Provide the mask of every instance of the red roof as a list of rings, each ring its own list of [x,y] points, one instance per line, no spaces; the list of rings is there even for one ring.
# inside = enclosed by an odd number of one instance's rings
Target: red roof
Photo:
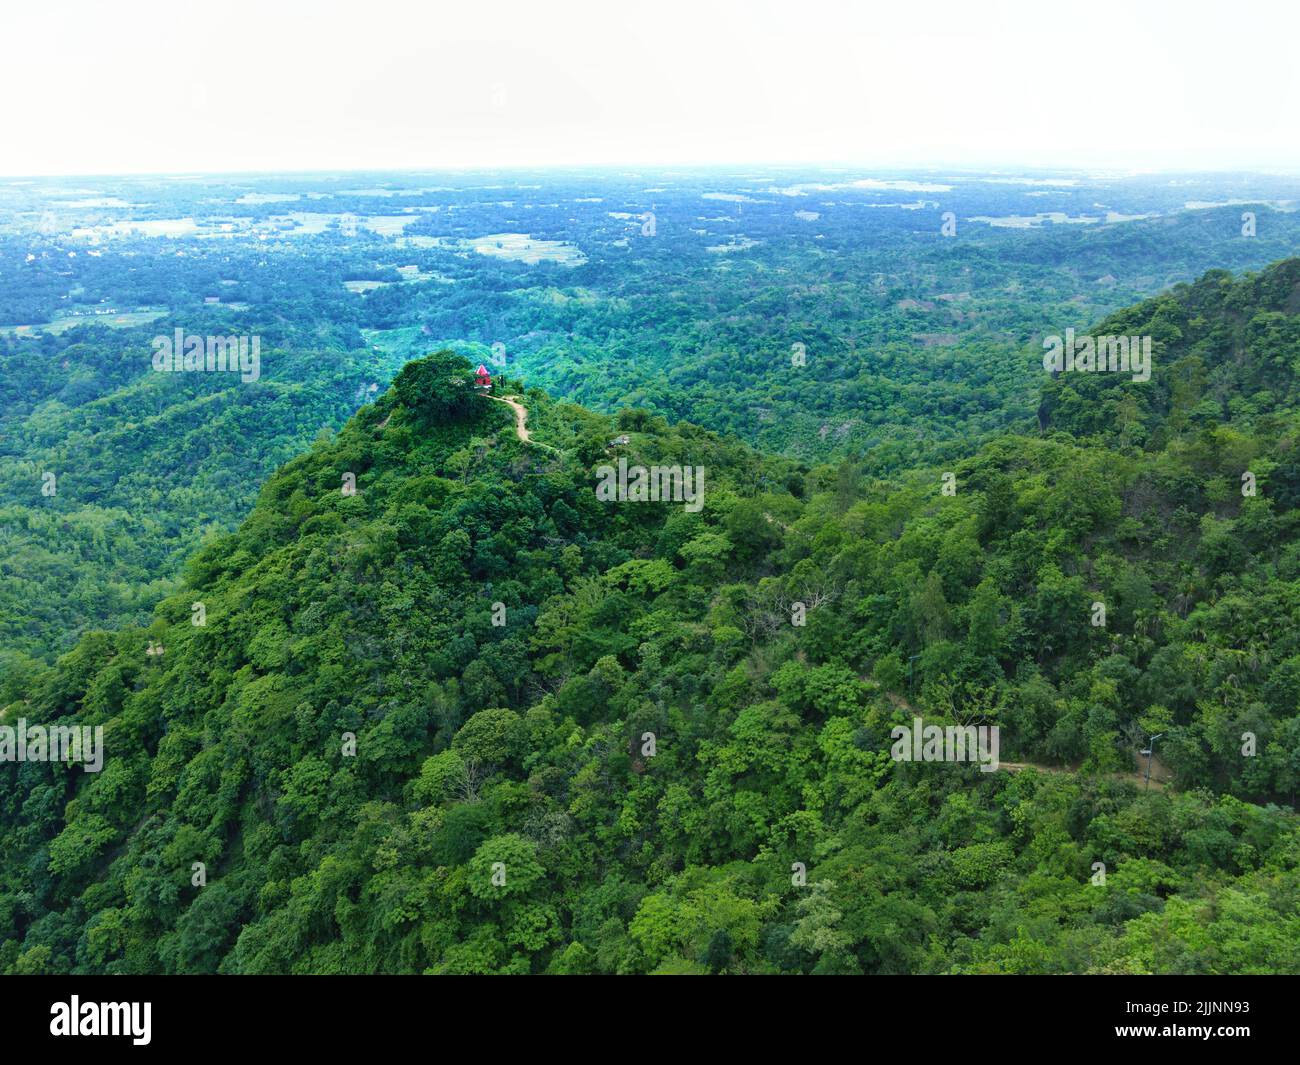
[[[491,376],[489,372],[483,364],[480,364],[475,374],[479,377],[486,377]]]

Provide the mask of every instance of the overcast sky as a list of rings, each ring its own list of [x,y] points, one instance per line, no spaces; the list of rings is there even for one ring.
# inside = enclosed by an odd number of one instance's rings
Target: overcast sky
[[[41,174],[779,162],[1147,169],[1275,167],[1300,170],[1299,3],[1263,0],[1204,3],[1199,0],[966,0],[962,2],[786,0],[601,0],[460,0],[313,2],[86,2],[9,0],[0,10],[0,174]]]

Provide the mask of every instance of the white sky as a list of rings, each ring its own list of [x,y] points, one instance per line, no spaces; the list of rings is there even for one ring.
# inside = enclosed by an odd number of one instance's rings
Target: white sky
[[[1293,0],[964,0],[845,0],[486,0],[210,1],[95,0],[6,0],[0,8],[0,175],[773,162],[1038,166],[1121,169],[1300,167],[1300,79],[1296,74],[1300,5]]]

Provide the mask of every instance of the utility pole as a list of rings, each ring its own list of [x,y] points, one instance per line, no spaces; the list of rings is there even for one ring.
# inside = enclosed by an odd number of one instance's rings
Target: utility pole
[[[913,663],[923,655],[920,654],[910,655],[908,661],[908,684],[909,692],[913,686]]]
[[[1150,736],[1147,747],[1139,752],[1147,758],[1147,765],[1144,786],[1144,788],[1149,789],[1149,782],[1155,741],[1162,737],[1163,733]]]

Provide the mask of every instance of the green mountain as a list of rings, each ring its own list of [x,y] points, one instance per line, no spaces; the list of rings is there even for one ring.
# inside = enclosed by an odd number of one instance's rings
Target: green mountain
[[[636,408],[607,417],[527,391],[527,443],[506,406],[476,394],[465,361],[443,353],[408,364],[383,396],[271,477],[239,531],[204,544],[149,626],[88,634],[51,669],[27,659],[5,674],[0,724],[103,726],[103,770],[38,761],[0,762],[0,966],[7,972],[1300,972],[1300,823],[1293,812],[1300,767],[1300,542],[1296,473],[1299,259],[1236,280],[1219,272],[1114,316],[1095,331],[1152,337],[1150,380],[1114,373],[1042,373],[1041,433],[999,435],[950,466],[876,479],[869,457],[810,467]],[[894,760],[896,726],[998,726],[1001,765]],[[618,464],[702,471],[703,501],[605,501],[598,490]],[[1151,785],[1139,750],[1157,735]]]
[[[1042,333],[1085,324],[1212,267],[1257,268],[1300,246],[1300,213],[1268,206],[1300,198],[1300,185],[1279,176],[1104,178],[1079,174],[1039,189],[992,175],[956,175],[941,199],[899,204],[896,189],[863,187],[847,175],[809,172],[761,192],[745,174],[514,175],[509,199],[483,195],[486,175],[448,175],[436,190],[415,175],[373,174],[356,190],[341,189],[337,176],[96,179],[97,197],[67,203],[58,181],[0,185],[0,679],[29,654],[49,664],[87,631],[145,623],[198,546],[239,526],[269,475],[375,398],[409,359],[446,347],[607,414],[629,406],[736,435],[758,449],[817,464],[857,455],[879,477],[962,457],[996,434],[1033,429],[1041,379],[1025,344]],[[154,373],[153,340],[180,328],[190,335],[260,337],[262,365],[255,381],[231,373]],[[517,261],[486,234],[542,234],[542,261]],[[355,223],[375,216],[377,201],[410,212],[398,236]],[[1259,217],[1256,236],[1242,236],[1244,206]],[[654,239],[641,236],[643,212],[658,212]],[[963,219],[953,237],[940,236],[946,211]],[[134,233],[122,211],[136,224],[173,235]]]

